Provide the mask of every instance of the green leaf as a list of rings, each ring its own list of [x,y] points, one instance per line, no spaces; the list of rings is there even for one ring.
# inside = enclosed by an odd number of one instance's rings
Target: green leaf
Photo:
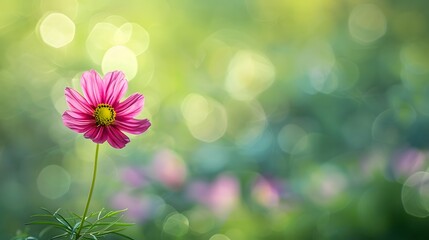
[[[53,215],[57,220],[59,222],[63,224],[68,227],[69,230],[72,230],[72,226],[70,224],[62,215],[58,213],[60,210],[59,208]]]
[[[104,208],[102,208],[99,212],[97,218],[97,220],[99,220],[103,211],[104,211]]]
[[[82,232],[78,238],[80,240],[96,240],[111,235],[127,239],[132,239],[119,232],[123,231],[128,227],[135,224],[120,221],[123,216],[121,213],[127,211],[127,209],[112,211],[106,211],[104,208],[99,211],[93,212],[87,215],[83,221]],[[37,219],[27,224],[42,225],[48,226],[42,230],[40,237],[54,228],[63,232],[61,233],[56,233],[59,234],[49,238],[50,239],[66,239],[74,240],[76,239],[76,235],[82,221],[82,217],[72,212],[68,212],[64,216],[60,213],[61,209],[57,210],[53,213],[46,209],[42,208],[42,210],[47,214],[34,214],[32,217]],[[22,240],[23,238],[14,240]]]
[[[60,234],[53,237],[50,239],[52,240],[60,238],[65,237],[69,235],[68,233],[62,233],[64,234]]]
[[[126,212],[128,209],[123,209],[121,210],[114,211],[110,211],[104,216],[108,217],[112,217],[120,213]]]
[[[92,225],[101,226],[111,225],[114,226],[112,225],[117,226],[131,226],[135,225],[134,223],[130,223],[118,222],[99,222],[101,223],[96,223]]]

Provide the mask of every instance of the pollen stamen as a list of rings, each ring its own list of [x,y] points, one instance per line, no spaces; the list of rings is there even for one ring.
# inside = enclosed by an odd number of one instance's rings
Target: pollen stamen
[[[103,104],[99,104],[98,105],[94,111],[93,115],[96,121],[96,125],[99,126],[106,126],[110,125],[115,122],[116,113],[113,108],[113,107],[108,104]]]

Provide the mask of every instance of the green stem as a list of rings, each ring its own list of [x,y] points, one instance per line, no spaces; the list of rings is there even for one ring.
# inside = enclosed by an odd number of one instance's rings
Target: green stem
[[[93,173],[92,181],[88,197],[87,201],[83,215],[79,228],[78,233],[77,231],[76,238],[78,239],[80,236],[81,231],[84,224],[84,223],[86,216],[92,196],[93,191],[95,183],[97,169],[98,161],[99,143],[98,145],[97,143],[96,148],[95,157]]]

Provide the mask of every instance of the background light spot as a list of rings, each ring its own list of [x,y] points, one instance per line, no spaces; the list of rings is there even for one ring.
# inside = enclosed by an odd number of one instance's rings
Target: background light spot
[[[300,64],[302,67],[305,74],[303,79],[299,83],[300,87],[306,92],[312,94],[319,92],[328,94],[334,91],[338,88],[339,84],[339,80],[337,76],[332,73],[334,67],[336,62],[336,58],[332,48],[330,44],[324,41],[318,40],[312,40],[307,43],[304,51],[302,55],[301,54]]]
[[[220,234],[216,234],[212,236],[212,238],[211,236],[209,240],[229,240],[231,239],[226,236],[227,235]]]
[[[213,228],[215,227],[215,220],[212,214],[205,208],[201,207],[197,207],[189,212],[187,215],[188,215],[190,223],[190,229],[193,231],[201,234],[209,231]]]
[[[71,183],[71,179],[69,173],[61,167],[57,165],[49,165],[44,168],[39,174],[37,180],[37,185],[40,193],[44,196],[51,199],[56,199],[62,196],[68,192]]]
[[[122,45],[124,44],[130,40],[133,29],[132,25],[129,23],[125,23],[117,29],[114,36],[113,37],[113,41],[118,45]]]
[[[122,17],[112,16],[107,18],[102,22],[98,22],[92,29],[86,41],[86,47],[89,54],[94,63],[100,64],[103,61],[106,51],[116,46],[123,46],[129,49],[133,54],[131,55],[137,56],[142,54],[148,49],[150,41],[149,38],[149,33],[141,26],[139,24],[127,22]],[[152,60],[149,58],[151,63]],[[144,60],[148,57],[145,57]]]
[[[206,98],[200,95],[196,94],[189,94],[183,102],[181,107],[183,116],[185,118],[187,127],[191,133],[195,138],[205,142],[211,142],[215,141],[224,135],[226,131],[227,125],[227,117],[226,112],[223,105],[212,99]]]
[[[254,98],[269,87],[273,83],[275,75],[275,70],[273,65],[269,59],[257,53],[250,51],[238,51],[230,62],[228,72],[226,79],[226,89],[231,95],[233,97],[240,100],[250,100]]]
[[[350,15],[349,20],[349,31],[352,37],[358,42],[366,44],[371,43],[375,41],[384,35],[386,31],[386,19],[382,11],[376,5],[372,4],[362,4],[355,7]]]
[[[114,36],[117,29],[113,24],[104,22],[100,22],[95,25],[92,29],[86,41],[86,47],[89,54],[91,58],[95,63],[100,64],[106,51],[115,44],[113,44],[112,36]]]
[[[408,214],[418,217],[425,217],[429,216],[429,210],[428,212],[429,202],[429,173],[425,172],[417,172],[408,178],[404,184],[402,190],[402,195],[401,193],[403,207]]]
[[[164,232],[174,236],[180,237],[185,235],[188,231],[189,227],[189,221],[186,216],[183,215],[178,213],[173,214],[167,218],[163,225],[163,230]]]
[[[104,56],[102,62],[102,68],[103,74],[120,69],[124,72],[128,81],[132,80],[136,76],[138,69],[138,65],[136,55],[128,48],[124,46],[114,46],[107,51]]]
[[[64,46],[70,43],[73,39],[75,35],[75,25],[71,19],[65,15],[61,13],[51,13],[43,19],[39,27],[39,30],[42,40],[48,45],[55,48],[59,48]]]
[[[209,107],[211,107],[208,102],[203,96],[196,94],[189,94],[185,99],[183,102],[182,107],[182,112],[184,117],[189,124],[198,124],[204,121],[212,109]]]
[[[150,41],[149,33],[146,30],[146,29],[139,25],[135,23],[127,23],[122,26],[126,25],[130,27],[132,31],[129,41],[125,45],[130,48],[136,55],[139,55],[143,53],[148,49]]]

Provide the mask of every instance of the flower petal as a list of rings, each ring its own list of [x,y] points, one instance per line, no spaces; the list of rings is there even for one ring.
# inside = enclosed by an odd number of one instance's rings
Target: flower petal
[[[123,118],[128,118],[130,119],[134,117],[141,112],[142,109],[144,105],[144,96],[138,93],[135,93],[129,97],[124,101],[123,102],[118,104],[115,108],[116,114],[118,118],[122,117]]]
[[[96,128],[92,128],[84,134],[84,137],[92,140],[93,142],[98,143],[103,143],[107,140],[108,136],[108,133],[105,127],[94,127]]]
[[[106,104],[112,105],[119,102],[119,101],[124,95],[127,90],[128,86],[128,83],[124,75],[121,71],[113,71],[115,72],[110,72],[105,75],[104,78],[103,82],[105,87],[104,94],[105,92],[105,97],[104,99]]]
[[[108,131],[108,136],[107,140],[108,142],[112,147],[120,149],[124,147],[130,140],[127,136],[114,126],[112,125],[107,127],[106,126],[107,133]]]
[[[83,73],[81,80],[81,84],[84,95],[90,105],[95,108],[98,104],[103,103],[104,100],[103,83],[101,78],[95,70],[91,70]]]
[[[64,125],[71,129],[72,130],[79,133],[83,133],[86,132],[92,128],[96,127],[95,122],[90,116],[78,113],[73,112],[69,110],[66,110],[62,116],[63,121]]]
[[[77,119],[79,121],[87,121],[96,123],[95,122],[94,117],[85,113],[72,111],[70,110],[66,110],[67,114],[73,118]]]
[[[116,119],[115,122],[116,127],[122,131],[124,131],[133,134],[141,134],[147,130],[151,125],[150,121],[147,119],[140,120],[136,119]]]
[[[75,112],[79,112],[91,115],[93,111],[91,107],[82,95],[73,89],[67,87],[65,90],[65,94],[67,103],[70,109],[71,110]]]

